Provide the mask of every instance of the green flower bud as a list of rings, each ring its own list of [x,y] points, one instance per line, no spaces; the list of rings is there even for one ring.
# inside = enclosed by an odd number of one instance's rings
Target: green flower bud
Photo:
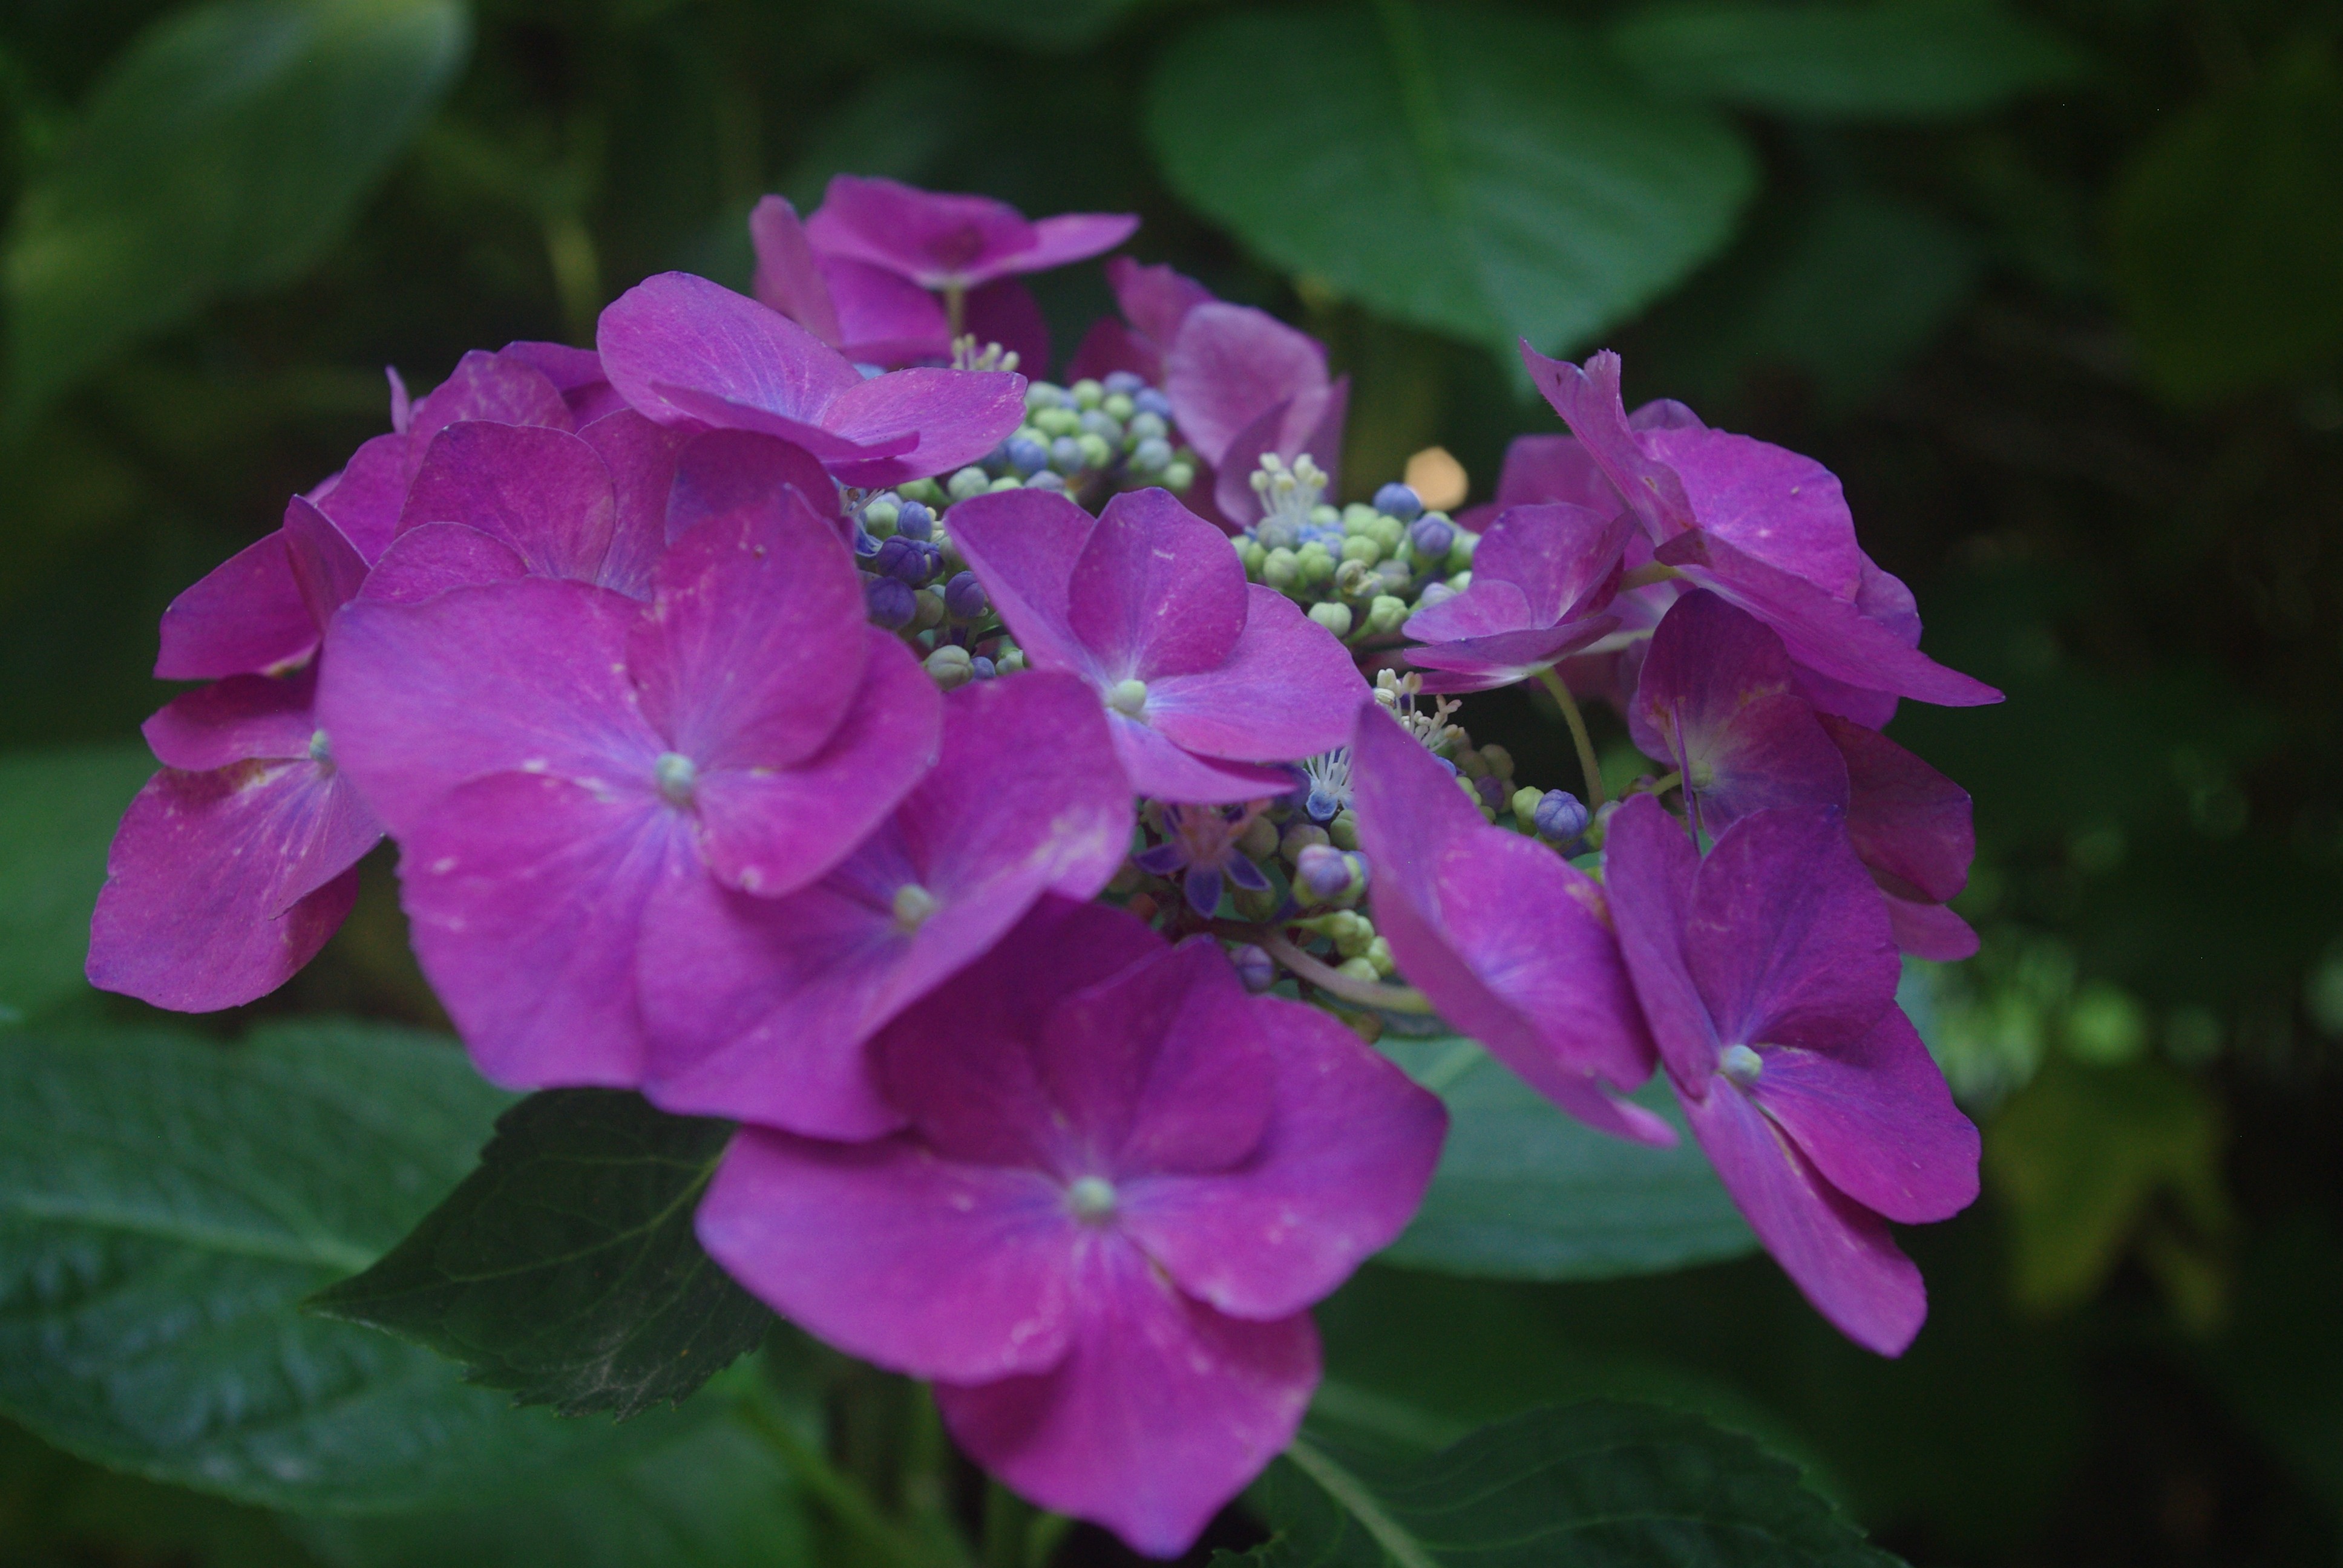
[[[1510,803],[1517,829],[1525,834],[1536,836],[1535,815],[1544,793],[1533,788],[1523,787],[1513,791]]]
[[[1021,649],[1011,645],[1003,645],[993,656],[997,675],[1007,675],[1023,670],[1026,667],[1025,657]]]
[[[1453,757],[1463,778],[1474,780],[1488,775],[1491,769],[1485,759],[1476,750],[1461,750]]]
[[[1161,416],[1149,412],[1139,412],[1123,420],[1128,434],[1136,440],[1142,441],[1151,438],[1163,438],[1167,437],[1169,427]]]
[[[1240,537],[1237,541],[1237,552],[1249,578],[1259,581],[1268,553],[1257,540]]]
[[[915,596],[916,610],[911,629],[924,631],[942,624],[948,614],[941,591],[934,588],[925,588],[918,590]]]
[[[1345,559],[1339,565],[1334,575],[1334,585],[1337,592],[1348,598],[1358,598],[1365,596],[1373,578],[1371,568],[1360,561]]]
[[[1339,638],[1349,636],[1352,625],[1352,611],[1348,606],[1336,602],[1322,602],[1310,607],[1309,617]]]
[[[1077,434],[1080,419],[1079,412],[1070,407],[1057,407],[1046,409],[1036,415],[1033,420],[1034,427],[1049,438]]]
[[[1364,535],[1352,535],[1345,539],[1342,548],[1342,559],[1355,561],[1371,568],[1382,557],[1382,548],[1376,540]]]
[[[1363,981],[1372,982],[1378,980],[1381,977],[1370,960],[1363,956],[1346,959],[1335,968],[1345,976]]]
[[[1094,433],[1084,433],[1075,438],[1082,454],[1085,468],[1104,468],[1112,459],[1115,454],[1107,440],[1102,437]]]
[[[1194,469],[1192,463],[1176,460],[1165,467],[1161,477],[1164,487],[1173,492],[1184,492],[1192,484],[1194,477]]]
[[[1404,622],[1410,613],[1409,607],[1404,599],[1390,594],[1379,594],[1373,598],[1369,607],[1367,628],[1369,635],[1381,636],[1395,630]]]
[[[945,690],[952,689],[975,678],[971,657],[966,648],[948,642],[930,652],[923,662],[928,673]]]
[[[1487,766],[1489,772],[1509,783],[1513,779],[1514,761],[1509,750],[1495,742],[1481,747],[1480,753]]]
[[[1127,422],[1134,417],[1135,406],[1130,395],[1118,392],[1106,395],[1101,401],[1100,407],[1101,411],[1118,422]]]
[[[1342,509],[1342,523],[1345,532],[1354,534],[1363,532],[1377,515],[1372,507],[1354,501]]]
[[[896,487],[899,494],[903,499],[919,501],[933,509],[940,509],[946,503],[946,498],[941,487],[934,479],[922,477]]]
[[[1334,559],[1323,545],[1313,541],[1303,545],[1296,553],[1300,579],[1305,586],[1323,583],[1331,579],[1334,572]]]
[[[1074,382],[1069,390],[1075,407],[1084,411],[1099,407],[1105,396],[1103,386],[1097,379],[1085,378]]]
[[[1328,826],[1330,840],[1336,848],[1348,851],[1356,850],[1358,846],[1357,819],[1353,810],[1347,808],[1338,813]]]
[[[987,492],[990,485],[990,477],[980,467],[971,465],[960,469],[951,475],[947,487],[948,492],[953,500],[964,499]]]
[[[1387,940],[1378,935],[1372,940],[1363,957],[1373,966],[1379,979],[1388,979],[1395,970],[1395,961]]]
[[[1276,825],[1266,817],[1255,817],[1239,840],[1239,848],[1248,856],[1257,860],[1267,859],[1278,849],[1279,835]]]
[[[1468,570],[1456,572],[1446,579],[1447,585],[1453,592],[1462,593],[1471,586],[1472,573]]]
[[[1029,384],[1024,401],[1028,411],[1038,411],[1056,407],[1064,400],[1063,390],[1056,385],[1043,381],[1035,381]]]
[[[1279,852],[1290,867],[1296,863],[1302,849],[1314,845],[1329,845],[1332,841],[1331,836],[1325,829],[1305,820],[1297,820],[1287,827],[1280,839]]]
[[[883,539],[895,534],[900,507],[894,498],[882,495],[867,504],[861,515],[864,528],[875,538]]]
[[[1462,572],[1470,567],[1480,537],[1464,529],[1457,529],[1445,561],[1446,569],[1452,573]]]
[[[1295,552],[1290,548],[1281,548],[1265,552],[1260,569],[1260,578],[1265,585],[1282,591],[1293,586],[1300,577],[1300,563]]]

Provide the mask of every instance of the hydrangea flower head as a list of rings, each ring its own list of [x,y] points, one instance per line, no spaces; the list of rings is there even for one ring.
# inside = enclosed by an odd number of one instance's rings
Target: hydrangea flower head
[[[1326,750],[1344,739],[1365,682],[1342,644],[1281,593],[1249,582],[1226,537],[1158,488],[1113,497],[1096,518],[1062,495],[1028,489],[980,496],[958,504],[949,515],[951,536],[1033,668],[1077,673],[1099,693],[1133,791],[1174,803],[1228,803],[1283,795],[1292,785],[1283,764]]]
[[[927,192],[884,178],[838,176],[829,183],[822,205],[806,222],[806,234],[816,250],[877,267],[930,290],[972,289],[995,279],[1049,269],[1097,256],[1122,243],[1139,226],[1131,215],[1066,214],[1031,221],[1008,205],[980,196]]]
[[[753,1127],[735,1140],[698,1215],[709,1251],[777,1310],[853,1354],[934,1382],[951,1433],[978,1462],[1043,1506],[1104,1523],[1141,1553],[1174,1556],[1293,1436],[1318,1376],[1318,1343],[1307,1310],[1401,1230],[1429,1181],[1445,1124],[1442,1106],[1321,1010],[1247,993],[1215,942],[1199,937],[1175,948],[1121,910],[1049,900],[950,990],[906,1012],[877,1041],[885,1082],[910,1125],[897,1136],[859,1144],[820,1142]]]

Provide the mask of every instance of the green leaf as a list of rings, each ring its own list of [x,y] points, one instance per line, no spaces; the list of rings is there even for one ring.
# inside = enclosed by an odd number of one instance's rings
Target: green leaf
[[[468,46],[468,16],[461,0],[233,0],[175,11],[143,32],[97,85],[65,147],[28,184],[0,271],[5,287],[13,355],[11,384],[18,417],[103,365],[137,338],[182,320],[217,298],[263,290],[299,276],[343,234],[363,199],[452,80]]]
[[[768,1449],[739,1422],[715,1422],[626,1467],[536,1496],[458,1512],[291,1521],[290,1530],[335,1568],[787,1568],[816,1562],[796,1495]]]
[[[95,899],[105,879],[106,853],[121,812],[156,765],[142,746],[121,746],[16,753],[0,759],[0,1024],[16,1022],[86,989],[83,974]]]
[[[2250,83],[2221,94],[2180,116],[2138,152],[2118,180],[2112,203],[2113,274],[2117,295],[2152,377],[2169,396],[2190,401],[2215,399],[2305,369],[2343,347],[2343,76],[2325,49],[2307,49],[2289,55]]]
[[[234,1048],[164,1031],[0,1035],[0,1409],[69,1452],[146,1476],[269,1506],[326,1512],[377,1511],[478,1502],[632,1454],[681,1428],[681,1418],[647,1418],[624,1429],[513,1410],[501,1395],[464,1385],[443,1360],[373,1331],[302,1315],[297,1302],[332,1280],[367,1265],[461,1176],[507,1098],[480,1081],[451,1041],[386,1026],[311,1021],[273,1027]]]
[[[551,1403],[565,1416],[606,1410],[626,1417],[659,1403],[676,1403],[759,1342],[776,1317],[707,1257],[693,1231],[693,1213],[733,1130],[729,1122],[666,1115],[632,1092],[587,1089],[534,1094],[502,1116],[476,1171],[377,1264],[312,1299],[312,1311],[397,1333],[467,1362],[471,1381],[514,1392],[521,1403]]]
[[[1409,1041],[1386,1037],[1383,1048],[1421,1082],[1441,1093],[1452,1115],[1447,1142],[1427,1198],[1410,1228],[1378,1261],[1405,1267],[1474,1276],[1538,1280],[1597,1279],[1665,1270],[1741,1255],[1756,1248],[1756,1241],[1688,1133],[1671,1150],[1655,1150],[1607,1137],[1564,1115],[1471,1042],[1454,1037]],[[1636,1097],[1683,1130],[1683,1121],[1662,1086],[1654,1085]]]
[[[1763,1452],[1753,1441],[1688,1415],[1643,1406],[1597,1402],[1535,1411],[1482,1429],[1430,1456],[1350,1444],[1319,1432],[1296,1442],[1259,1493],[1279,1534],[1254,1560],[1262,1568],[1544,1568],[1558,1563],[1590,1565],[1667,1563],[1696,1568],[1890,1568],[1898,1560],[1866,1544],[1860,1531],[1800,1480],[1796,1468]]]
[[[1583,343],[1663,293],[1725,243],[1756,181],[1754,159],[1733,128],[1702,107],[1650,95],[1590,39],[1551,17],[1460,5],[1417,9],[1403,0],[1381,5],[1231,14],[1192,30],[1164,55],[1151,85],[1144,123],[1153,150],[1174,188],[1267,259],[1393,317],[1503,349],[1510,358],[1515,336],[1556,353]]]
[[[950,35],[1001,43],[1041,53],[1071,53],[1093,45],[1134,9],[1137,0],[880,0],[881,7],[910,24]]]
[[[1667,91],[1806,119],[1928,120],[1979,114],[2031,91],[2071,82],[2084,74],[2084,60],[2075,50],[2033,23],[1987,0],[1881,0],[1866,4],[1751,5],[1743,0],[1684,0],[1640,9],[1614,26],[1610,41],[1620,56]]]

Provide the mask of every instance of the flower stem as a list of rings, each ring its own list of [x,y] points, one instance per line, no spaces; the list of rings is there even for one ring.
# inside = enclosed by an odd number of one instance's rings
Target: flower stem
[[[955,344],[963,334],[966,290],[963,286],[954,283],[945,285],[943,291],[948,317],[948,337]]]
[[[1299,948],[1279,930],[1272,927],[1237,926],[1216,923],[1215,931],[1240,940],[1256,942],[1294,974],[1330,994],[1358,1004],[1386,1011],[1429,1015],[1435,1011],[1429,1000],[1413,988],[1358,980],[1344,974]]]
[[[1600,810],[1606,799],[1601,770],[1583,715],[1564,680],[1551,665],[1538,670],[1538,678],[1556,701],[1570,731],[1584,778],[1589,810]]]
[[[1026,1568],[1029,1542],[1036,1518],[1034,1508],[996,1480],[988,1481],[983,1513],[981,1561],[984,1568]]]
[[[739,1405],[740,1414],[776,1453],[794,1482],[843,1529],[876,1550],[880,1560],[907,1568],[936,1568],[940,1560],[886,1518],[862,1488],[831,1465],[826,1456],[759,1401],[749,1399]]]

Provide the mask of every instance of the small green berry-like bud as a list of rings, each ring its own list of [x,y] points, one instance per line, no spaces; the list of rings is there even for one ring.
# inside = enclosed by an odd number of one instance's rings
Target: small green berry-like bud
[[[1379,934],[1370,944],[1364,956],[1376,970],[1378,978],[1388,979],[1395,970],[1395,960],[1387,940]]]
[[[1300,580],[1305,585],[1314,585],[1325,582],[1334,575],[1334,558],[1322,544],[1312,542],[1302,546],[1297,554]]]
[[[1461,776],[1465,779],[1474,780],[1485,776],[1490,772],[1489,764],[1477,749],[1461,749],[1453,756]]]
[[[1462,572],[1470,567],[1480,536],[1458,528],[1444,562],[1446,568],[1452,573]]]
[[[1038,411],[1056,407],[1064,399],[1063,390],[1056,385],[1043,381],[1030,382],[1025,397],[1025,406],[1029,411]]]
[[[1364,955],[1347,959],[1336,966],[1337,971],[1350,978],[1373,983],[1382,978],[1371,961]]]
[[[1175,460],[1165,467],[1162,473],[1162,481],[1166,488],[1175,493],[1183,492],[1192,484],[1194,477],[1194,468],[1191,463]]]
[[[919,501],[931,508],[941,506],[946,501],[942,489],[934,479],[922,477],[899,486],[898,492],[903,499]]]
[[[1039,412],[1033,418],[1034,427],[1050,438],[1077,434],[1081,419],[1078,411],[1069,407],[1053,407]]]
[[[1353,809],[1345,808],[1328,825],[1329,839],[1337,848],[1349,851],[1357,849],[1359,846],[1356,817]]]
[[[881,495],[866,505],[861,515],[864,528],[874,538],[882,539],[895,533],[900,511],[900,503],[890,496]]]
[[[1254,818],[1238,842],[1239,848],[1248,856],[1257,860],[1267,859],[1278,849],[1279,835],[1276,825],[1264,816]]]
[[[1136,410],[1133,401],[1128,394],[1117,392],[1105,395],[1100,405],[1101,411],[1118,422],[1127,422],[1132,418]]]
[[[997,492],[1023,488],[1023,481],[1018,475],[1009,474],[991,480],[987,487],[990,492]]]
[[[1280,840],[1280,853],[1290,866],[1297,863],[1302,850],[1313,845],[1329,845],[1332,841],[1326,829],[1308,821],[1297,820],[1286,829]]]
[[[1296,553],[1292,549],[1281,548],[1266,551],[1260,570],[1260,578],[1266,585],[1282,591],[1292,587],[1299,579],[1300,565]]]
[[[1081,410],[1086,411],[1099,407],[1105,396],[1103,386],[1096,379],[1084,378],[1075,382],[1069,390],[1075,407]]]
[[[947,617],[947,609],[941,591],[932,587],[920,588],[915,596],[916,609],[912,624],[912,629],[924,631],[941,624]]]
[[[1021,671],[1026,668],[1026,660],[1021,649],[1011,645],[1004,644],[1000,647],[992,657],[997,675],[1007,675]]]
[[[1075,438],[1083,458],[1083,467],[1090,468],[1104,468],[1112,459],[1115,453],[1105,437],[1093,432],[1085,432]]]
[[[1513,791],[1510,802],[1516,827],[1523,833],[1534,835],[1536,831],[1536,813],[1544,793],[1533,788],[1523,787]]]
[[[1370,604],[1366,628],[1370,635],[1382,635],[1394,630],[1407,618],[1409,608],[1404,599],[1387,594],[1374,596]]]
[[[1510,752],[1500,744],[1491,743],[1481,748],[1480,752],[1492,774],[1509,782],[1513,779],[1514,772],[1514,761]]]
[[[1353,502],[1343,508],[1341,515],[1342,527],[1347,533],[1359,533],[1367,528],[1376,515],[1373,508],[1361,503]]]
[[[967,649],[955,644],[947,643],[937,648],[924,659],[924,665],[930,677],[944,689],[953,689],[974,678],[973,660]]]
[[[1241,538],[1236,541],[1237,552],[1249,578],[1259,580],[1269,552],[1255,539]]]
[[[1346,559],[1341,562],[1334,574],[1334,585],[1337,592],[1347,598],[1355,598],[1366,596],[1373,578],[1371,568],[1357,560]]]
[[[1333,602],[1322,602],[1310,607],[1309,617],[1339,638],[1347,637],[1351,630],[1353,617],[1349,606]]]
[[[985,492],[990,488],[990,477],[980,467],[971,465],[960,469],[951,476],[947,487],[949,494],[953,500],[964,499]]]
[[[1353,535],[1346,538],[1342,548],[1342,558],[1346,561],[1356,561],[1370,568],[1382,558],[1383,548],[1373,538],[1363,535]]]
[[[1128,717],[1138,718],[1144,710],[1148,694],[1147,683],[1135,678],[1126,678],[1109,689],[1105,695],[1106,704],[1112,709]]]
[[[1363,531],[1367,537],[1373,539],[1386,554],[1397,549],[1406,538],[1406,528],[1398,519],[1378,513]]]

